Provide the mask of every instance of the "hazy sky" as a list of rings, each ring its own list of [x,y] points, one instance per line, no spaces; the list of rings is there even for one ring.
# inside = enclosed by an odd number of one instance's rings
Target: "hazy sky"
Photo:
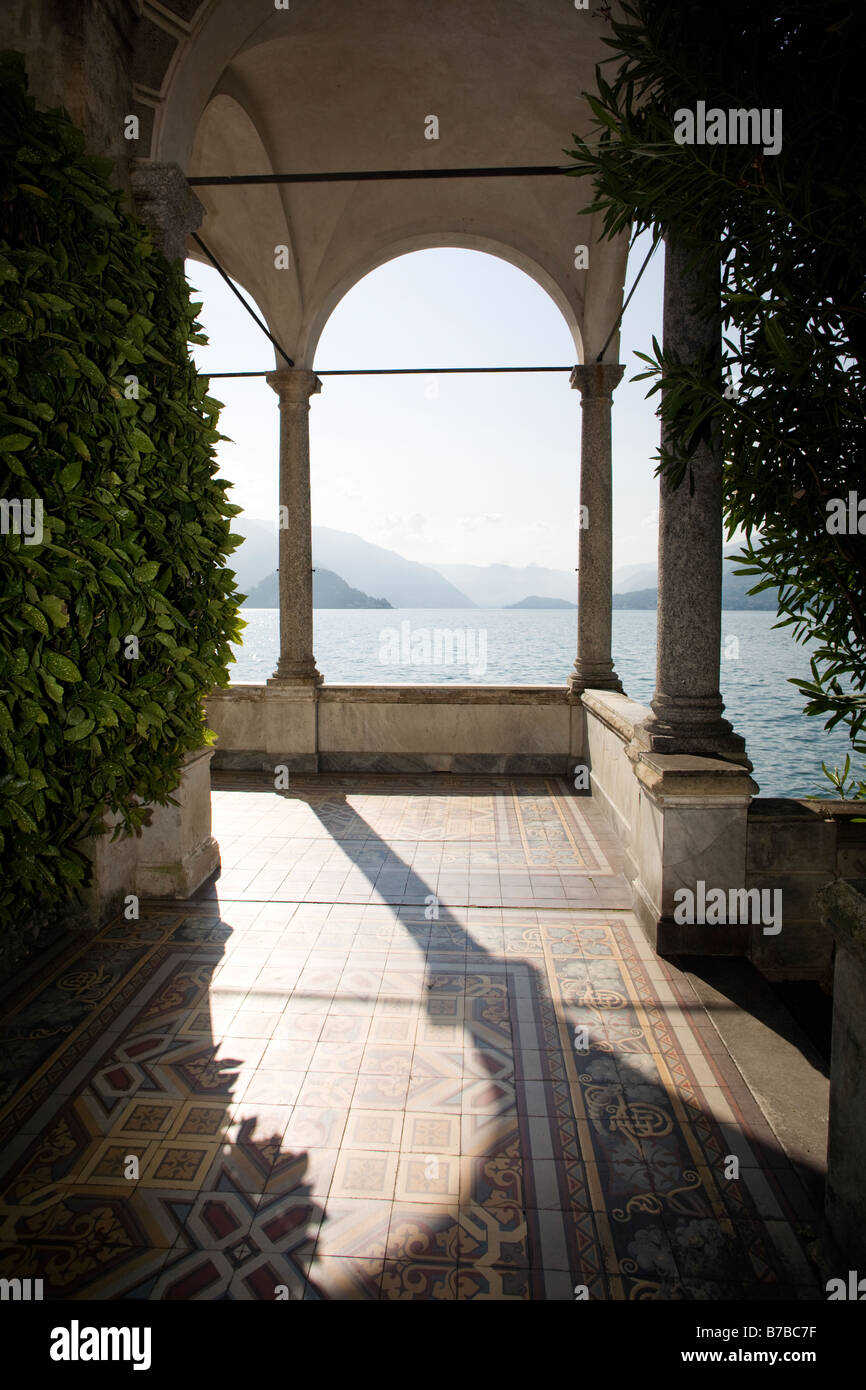
[[[576,566],[580,399],[564,374],[325,378],[311,409],[312,523],[350,531],[423,563],[540,564],[566,569]],[[315,368],[430,366],[561,365],[574,363],[572,338],[553,300],[525,273],[492,255],[456,249],[436,249],[401,256],[369,274],[342,298],[325,328],[316,354]],[[616,566],[656,560],[658,480],[653,476],[659,426],[645,384],[628,381],[641,367],[633,351],[647,350],[653,332],[660,338],[664,249],[658,248],[625,315],[621,355],[627,371],[613,398],[614,504],[614,562]],[[278,399],[263,380],[214,381],[212,393],[225,403],[220,427],[234,442],[220,446],[221,473],[233,481],[232,500],[256,518],[277,515]],[[200,317],[211,343],[194,354],[202,370],[274,369],[273,348],[212,268],[187,261],[187,274],[204,306]],[[630,287],[649,247],[643,240],[632,251],[626,287]]]

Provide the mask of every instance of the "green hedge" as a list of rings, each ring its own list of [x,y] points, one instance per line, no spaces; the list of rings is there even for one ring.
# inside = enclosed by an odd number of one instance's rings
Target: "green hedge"
[[[118,813],[127,832],[140,826],[146,801],[165,804],[176,785],[184,753],[211,739],[204,725],[202,698],[212,686],[227,684],[230,643],[240,636],[239,599],[224,559],[236,546],[225,482],[215,478],[218,402],[209,397],[190,357],[189,342],[202,342],[182,267],[168,262],[110,184],[110,165],[86,156],[83,138],[62,111],[39,112],[27,92],[22,58],[0,54],[0,498],[43,505],[43,542],[27,545],[10,511],[0,548],[0,930],[13,929],[36,910],[75,895],[90,867],[75,843],[95,829],[106,807]],[[139,659],[128,658],[130,635],[138,640]]]

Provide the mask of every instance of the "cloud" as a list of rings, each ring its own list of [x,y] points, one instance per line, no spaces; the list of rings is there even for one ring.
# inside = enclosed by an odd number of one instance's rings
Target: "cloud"
[[[655,509],[642,519],[640,524],[642,528],[657,528],[659,521],[659,514],[658,509]]]
[[[417,513],[410,514],[388,513],[383,519],[383,525],[378,529],[387,531],[392,530],[406,530],[415,535],[423,535],[428,519],[423,514]]]
[[[346,477],[342,475],[335,480],[333,491],[351,500],[359,500],[363,495],[360,489]]]
[[[464,516],[456,518],[456,525],[463,530],[472,531],[483,525],[493,525],[503,523],[505,514],[492,512],[471,516]]]

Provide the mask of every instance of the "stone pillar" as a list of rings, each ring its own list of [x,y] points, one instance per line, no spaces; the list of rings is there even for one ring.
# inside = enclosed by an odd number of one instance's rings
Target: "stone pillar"
[[[624,365],[598,363],[574,367],[569,384],[581,392],[582,418],[581,444],[577,654],[574,669],[568,680],[569,691],[574,694],[589,688],[622,691],[621,683],[613,667],[611,649],[612,607],[612,474],[611,419],[612,392],[622,378]]]
[[[722,717],[724,707],[719,688],[721,630],[722,538],[722,450],[719,426],[715,420],[709,438],[699,443],[679,487],[673,488],[660,477],[656,688],[651,704],[653,715],[636,732],[638,745],[659,753],[713,756],[750,765],[743,740]],[[716,287],[707,287],[690,267],[682,250],[668,240],[666,246],[663,331],[664,348],[686,363],[704,357],[721,365],[721,328]],[[662,444],[672,448],[673,442],[662,425]]]
[[[200,226],[205,212],[203,205],[190,188],[183,172],[177,164],[159,164],[136,160],[131,167],[130,176],[135,211],[141,221],[153,230],[155,243],[169,260],[185,259],[187,237]]]
[[[309,421],[310,397],[321,390],[321,382],[314,372],[301,369],[279,369],[267,375],[268,384],[278,393],[280,413],[280,458],[279,491],[280,515],[279,550],[280,658],[271,683],[316,687],[324,680],[316,668],[313,652],[312,562],[311,539]]]

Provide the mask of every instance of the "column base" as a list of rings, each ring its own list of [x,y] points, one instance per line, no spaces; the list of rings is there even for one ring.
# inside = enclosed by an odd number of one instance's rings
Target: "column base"
[[[694,718],[695,710],[690,719],[684,710],[684,718],[661,717],[657,714],[635,726],[632,746],[635,750],[662,754],[712,757],[739,764],[750,772],[753,766],[746,753],[744,738],[733,730],[732,725],[718,714],[706,719]]]
[[[314,661],[301,662],[297,661],[286,661],[281,658],[275,672],[267,681],[267,686],[282,685],[289,685],[315,687],[322,686],[325,677],[318,671]]]
[[[622,684],[611,663],[595,663],[591,664],[578,662],[567,679],[567,688],[570,695],[579,695],[583,690],[596,689],[623,693]]]

